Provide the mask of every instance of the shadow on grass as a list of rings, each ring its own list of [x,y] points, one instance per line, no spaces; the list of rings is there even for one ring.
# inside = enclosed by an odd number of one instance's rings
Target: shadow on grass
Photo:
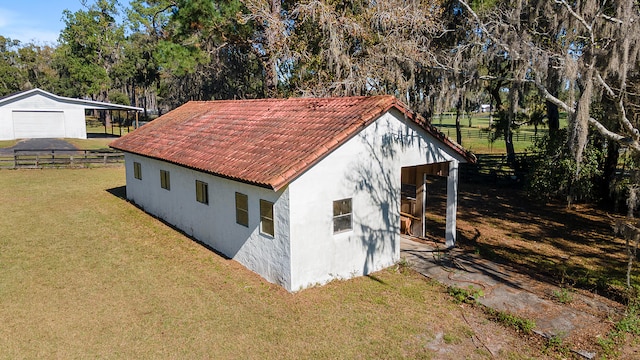
[[[87,138],[91,139],[100,138],[118,138],[121,136],[117,134],[101,133],[87,133]]]
[[[180,229],[168,222],[163,219],[156,216],[152,214],[145,212],[144,208],[140,206],[134,202],[127,199],[126,194],[126,186],[121,186],[108,189],[105,191],[122,200],[126,201],[147,215],[157,220],[166,226],[177,232],[196,243],[219,256],[224,259],[231,260],[231,258],[215,249],[209,245],[186,233]]]
[[[118,186],[120,187],[116,187],[105,190],[112,195],[124,200],[127,200],[126,193],[126,186]]]
[[[383,285],[389,285],[386,282],[376,276],[372,274],[365,275],[370,279]]]

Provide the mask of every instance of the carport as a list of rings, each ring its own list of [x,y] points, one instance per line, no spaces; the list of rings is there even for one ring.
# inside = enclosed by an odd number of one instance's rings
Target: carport
[[[111,111],[126,111],[128,120],[133,115],[137,127],[138,113],[144,109],[137,107],[107,103],[83,99],[68,98],[52,94],[40,89],[33,89],[0,98],[0,140],[9,140],[25,138],[75,138],[86,139],[87,135],[85,116],[86,110]]]

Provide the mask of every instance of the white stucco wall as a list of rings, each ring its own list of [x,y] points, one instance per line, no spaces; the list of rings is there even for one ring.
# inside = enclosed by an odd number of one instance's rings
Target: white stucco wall
[[[84,111],[84,106],[77,104],[59,102],[39,94],[34,94],[28,97],[16,99],[15,101],[5,103],[0,108],[0,140],[8,140],[15,139],[13,112],[18,111],[50,112],[63,111],[64,117],[65,137],[86,139],[86,127]],[[42,131],[37,137],[52,137]],[[33,133],[38,133],[38,129],[34,129]]]
[[[289,193],[287,189],[277,192],[263,188],[229,180],[164,162],[126,153],[125,157],[127,192],[127,197],[146,211],[174,225],[186,233],[236,261],[270,281],[291,290],[289,234]],[[260,233],[260,198],[274,203],[275,237]],[[247,195],[249,204],[249,227],[236,224],[235,211],[235,192],[239,192]],[[205,181],[208,185],[209,197],[209,205],[196,202],[195,180]],[[170,171],[170,191],[162,189],[160,183],[160,169]],[[133,162],[141,163],[142,180],[134,179]]]
[[[402,167],[456,160],[462,160],[460,156],[449,149],[443,149],[441,144],[416,125],[405,119],[400,112],[394,111],[384,115],[357,135],[337,149],[289,185],[291,220],[291,260],[292,288],[296,290],[336,279],[365,275],[389,266],[398,261],[400,254],[400,180]],[[333,234],[333,201],[352,197],[353,231]]]
[[[281,285],[291,292],[317,284],[369,274],[394,264],[400,258],[400,180],[402,167],[433,163],[465,161],[460,155],[441,145],[420,127],[405,119],[400,112],[393,111],[384,115],[324,158],[282,190],[278,192],[222,178],[132,154],[126,154],[127,197],[148,212],[173,224],[183,231],[242,264],[270,281]],[[352,230],[337,234],[333,234],[333,200],[352,198],[353,217]],[[275,237],[260,234],[259,199],[274,201]],[[235,223],[235,191],[247,194],[249,199],[249,228]],[[195,198],[195,180],[206,181],[209,186],[209,205],[198,203]],[[170,171],[171,191],[160,188],[160,169]],[[142,163],[142,180],[135,179],[133,173],[133,161]]]

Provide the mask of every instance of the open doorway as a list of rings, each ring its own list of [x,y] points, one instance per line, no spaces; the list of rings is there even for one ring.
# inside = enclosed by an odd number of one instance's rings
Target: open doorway
[[[445,236],[446,222],[447,192],[447,176],[449,172],[449,162],[444,162],[407,167],[403,167],[401,173],[401,230],[403,234],[442,242]]]

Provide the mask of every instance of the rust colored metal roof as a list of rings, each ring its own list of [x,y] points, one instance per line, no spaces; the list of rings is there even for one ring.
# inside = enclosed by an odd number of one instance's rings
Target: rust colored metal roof
[[[195,101],[189,102],[113,142],[109,146],[120,150],[166,161],[220,176],[278,190],[290,182],[347,140],[387,111],[396,108],[439,140],[469,161],[474,161],[474,157],[431,126],[421,117],[415,115],[392,95],[366,97],[304,98],[243,100]]]

